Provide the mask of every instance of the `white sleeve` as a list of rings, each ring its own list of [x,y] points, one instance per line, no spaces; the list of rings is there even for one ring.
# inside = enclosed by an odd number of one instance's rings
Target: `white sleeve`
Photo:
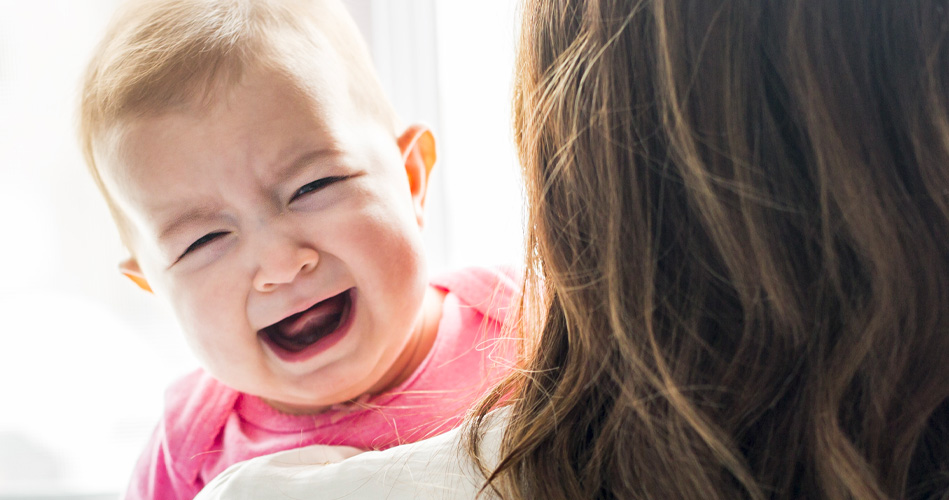
[[[366,452],[337,463],[326,463],[325,446],[307,447],[260,457],[234,465],[218,476],[201,491],[195,500],[287,500],[386,499],[467,500],[496,498],[487,490],[479,497],[485,478],[462,445],[462,430],[456,429],[442,435],[415,443],[396,447],[383,451]],[[496,463],[500,440],[503,434],[506,410],[501,410],[490,415],[483,441],[484,458],[489,467]]]

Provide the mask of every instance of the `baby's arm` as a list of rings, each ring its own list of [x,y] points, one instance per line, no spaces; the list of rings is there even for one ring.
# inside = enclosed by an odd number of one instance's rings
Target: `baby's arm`
[[[198,492],[200,487],[185,479],[176,471],[173,458],[170,454],[165,437],[164,425],[160,424],[156,429],[147,445],[140,456],[134,470],[124,500],[179,499],[191,500]]]

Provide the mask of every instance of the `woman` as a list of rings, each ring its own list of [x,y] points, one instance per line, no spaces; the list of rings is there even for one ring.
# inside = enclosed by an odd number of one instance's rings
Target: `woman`
[[[280,477],[298,477],[315,499],[331,484],[361,484],[347,498],[395,492],[393,497],[470,498],[479,493],[511,499],[949,498],[949,4],[934,0],[677,0],[525,0],[514,119],[529,201],[528,272],[520,326],[525,336],[525,367],[482,404],[469,432],[474,460],[490,478],[486,488],[465,459],[443,461],[460,441],[455,433],[386,454],[366,454],[325,469],[296,468]],[[259,471],[231,474],[232,485],[257,483],[238,479],[266,476]],[[488,410],[505,405],[498,415],[485,419]]]
[[[504,388],[516,393],[502,447],[505,458],[491,476],[505,498],[949,498],[949,15],[947,2],[879,0],[691,1],[526,1],[518,71],[515,124],[529,201],[528,290],[540,290],[540,337],[528,353],[532,362]]]

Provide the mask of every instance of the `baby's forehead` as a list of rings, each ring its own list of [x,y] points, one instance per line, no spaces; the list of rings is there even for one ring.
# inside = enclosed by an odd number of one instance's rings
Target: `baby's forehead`
[[[271,89],[278,89],[279,96],[294,99],[298,111],[309,113],[316,120],[355,121],[370,120],[396,133],[398,124],[389,108],[373,102],[372,92],[360,86],[357,72],[341,55],[332,50],[312,51],[305,63],[297,63],[280,53],[245,62],[240,68],[219,73],[205,82],[199,82],[179,98],[131,109],[126,113],[115,117],[111,123],[106,123],[100,136],[114,146],[119,145],[125,137],[124,131],[149,123],[153,128],[174,127],[182,120],[201,121],[215,115],[219,116],[231,113],[236,109],[246,109],[240,101],[252,100],[257,101]]]
[[[104,135],[99,148],[100,160],[106,175],[120,181],[132,176],[138,179],[148,178],[154,169],[169,169],[180,163],[197,165],[218,163],[228,158],[235,164],[280,166],[292,162],[293,158],[316,151],[336,151],[347,157],[372,154],[378,145],[364,142],[367,137],[389,137],[391,141],[382,147],[396,148],[395,133],[378,116],[364,112],[341,96],[342,89],[307,87],[295,79],[279,72],[261,70],[248,72],[240,82],[219,86],[199,100],[157,112],[136,115],[119,121]],[[258,174],[267,181],[270,170],[261,168]],[[370,130],[381,131],[383,135],[367,134]]]
[[[138,157],[153,155],[152,149],[174,149],[175,144],[213,132],[224,138],[238,134],[247,134],[265,126],[274,120],[275,114],[284,120],[292,120],[299,125],[309,125],[323,129],[330,127],[324,124],[329,117],[349,116],[348,111],[337,109],[345,106],[345,101],[330,95],[326,86],[303,85],[294,79],[272,71],[253,71],[246,72],[240,80],[222,79],[197,92],[191,99],[160,108],[146,110],[118,117],[101,131],[97,138],[96,149],[104,164],[123,165]]]

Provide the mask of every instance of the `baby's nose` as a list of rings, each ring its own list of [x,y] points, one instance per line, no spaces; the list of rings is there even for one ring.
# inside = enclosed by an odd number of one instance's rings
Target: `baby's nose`
[[[295,245],[285,241],[282,245],[271,245],[261,256],[259,267],[255,275],[253,284],[255,289],[261,292],[268,292],[272,291],[281,285],[293,282],[298,276],[308,273],[316,267],[319,260],[319,254],[315,249],[301,245]]]

